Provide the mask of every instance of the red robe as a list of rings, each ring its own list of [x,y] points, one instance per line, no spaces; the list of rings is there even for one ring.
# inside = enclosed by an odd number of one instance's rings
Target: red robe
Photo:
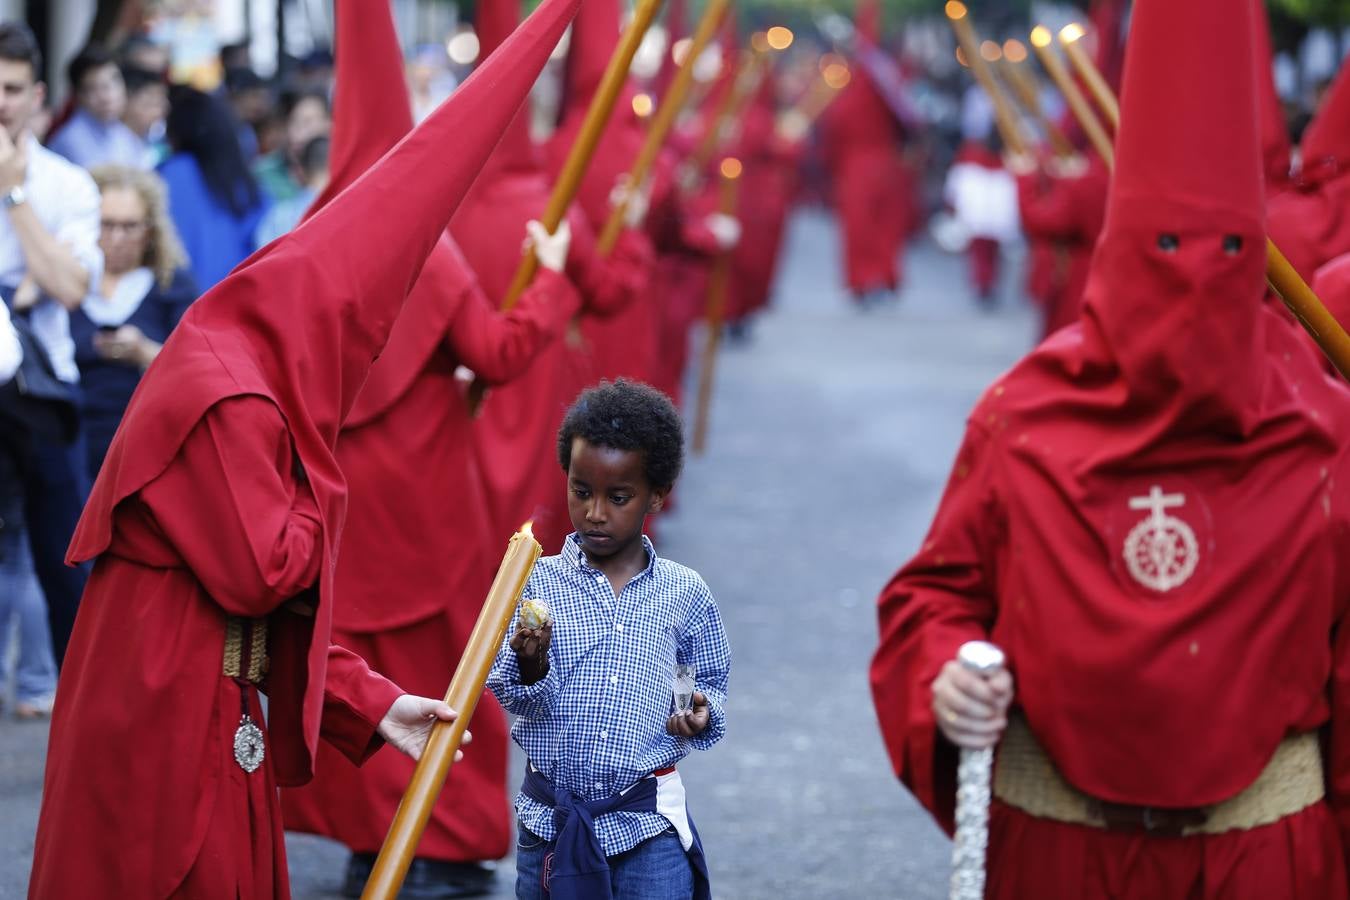
[[[656,255],[644,233],[630,230],[625,236],[630,264],[627,269],[631,282],[627,287],[628,301],[608,315],[590,315],[582,318],[582,332],[594,363],[593,380],[624,378],[648,383],[653,379],[659,332],[659,310],[655,293],[648,288]],[[629,172],[643,140],[625,94],[610,121],[583,178],[575,201],[595,235],[605,226],[611,210],[610,193],[621,177]],[[543,148],[548,178],[556,179],[579,131],[586,112],[585,105],[566,117]],[[653,179],[651,203],[662,204],[671,185],[667,177]]]
[[[742,161],[744,168],[738,191],[737,215],[741,222],[743,237],[732,253],[731,302],[727,318],[731,321],[739,320],[767,306],[777,268],[788,216],[796,189],[796,175],[802,147],[777,136],[772,76],[766,76],[762,92],[746,111],[741,128],[741,139],[733,154]]]
[[[98,897],[285,898],[289,893],[276,785],[301,780],[308,755],[301,732],[298,687],[316,620],[295,614],[282,604],[316,583],[323,557],[321,515],[308,486],[295,482],[291,439],[275,406],[258,396],[222,400],[207,412],[160,475],[117,506],[110,544],[95,566],[75,627],[54,713],[29,897]],[[374,730],[400,691],[348,651],[330,645],[323,685],[321,736],[357,765],[382,745]],[[270,619],[269,729],[263,766],[249,775],[233,759],[233,736],[240,719],[241,687],[221,674],[226,614]],[[263,726],[255,689],[245,691],[255,722]]]
[[[842,230],[846,286],[856,297],[878,289],[893,291],[899,288],[901,277],[898,256],[911,226],[910,219],[914,206],[912,183],[897,146],[901,132],[892,112],[860,67],[854,78],[824,114],[826,158],[833,177],[835,203]]]
[[[571,529],[566,509],[565,481],[556,457],[556,434],[566,408],[581,390],[596,379],[590,349],[571,326],[566,337],[545,347],[521,375],[489,392],[474,430],[475,451],[496,533],[510,534],[528,519],[533,519],[535,534],[548,553],[556,552]],[[451,230],[490,299],[503,297],[518,263],[518,256],[501,252],[504,246],[518,247],[526,220],[540,217],[548,197],[548,184],[536,169],[485,172],[451,223]],[[573,235],[565,274],[580,291],[586,314],[606,314],[623,308],[646,277],[646,251],[623,238],[608,261],[595,255],[594,235],[578,209],[567,214]]]
[[[1019,206],[1023,228],[1033,247],[1032,270],[1040,268],[1041,278],[1033,277],[1045,313],[1044,334],[1048,335],[1077,320],[1094,247],[1104,219],[1108,175],[1104,168],[1094,162],[1087,172],[1077,178],[1056,178],[1040,173],[1018,177]]]
[[[492,386],[523,373],[546,345],[556,342],[580,301],[567,279],[544,269],[511,313],[499,314],[478,285],[465,260],[447,236],[428,263],[339,439],[337,458],[348,480],[349,508],[345,539],[364,551],[344,554],[338,563],[334,640],[351,648],[406,689],[422,696],[442,696],[474,625],[509,532],[494,528],[472,443],[473,424],[455,368],[464,364]],[[474,753],[455,766],[418,846],[417,856],[452,861],[498,860],[510,851],[511,817],[507,781],[509,737],[505,716],[493,698],[484,697],[473,717]],[[402,754],[385,754],[358,770],[339,754],[321,748],[313,782],[283,795],[287,828],[333,837],[355,852],[377,853],[416,764]]]

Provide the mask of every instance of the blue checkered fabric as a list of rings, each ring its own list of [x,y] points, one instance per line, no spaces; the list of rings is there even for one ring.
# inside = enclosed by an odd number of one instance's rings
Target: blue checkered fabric
[[[547,602],[554,620],[547,678],[530,686],[522,686],[515,654],[504,641],[487,683],[504,707],[516,716],[511,733],[533,765],[553,783],[588,802],[611,796],[658,769],[673,766],[692,749],[708,749],[724,736],[730,651],[720,614],[708,587],[694,570],[657,557],[650,540],[643,538],[650,563],[616,595],[604,574],[589,565],[575,534],[568,538],[560,554],[539,560],[524,595]],[[697,666],[696,690],[707,696],[711,713],[708,727],[693,739],[670,736],[665,723],[673,711],[672,671],[678,662]],[[658,813],[612,813],[596,819],[596,832],[607,856],[620,853],[665,830],[671,824]],[[555,836],[551,809],[519,794],[515,800],[516,813],[527,828],[547,840]],[[513,619],[506,641],[519,626]]]

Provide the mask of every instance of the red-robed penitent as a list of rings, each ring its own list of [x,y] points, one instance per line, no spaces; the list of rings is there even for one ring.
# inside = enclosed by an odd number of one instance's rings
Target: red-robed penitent
[[[337,457],[348,483],[349,507],[345,537],[350,549],[337,564],[333,638],[409,691],[428,696],[442,695],[472,630],[509,531],[494,530],[472,445],[472,421],[456,367],[463,365],[494,386],[522,372],[544,345],[557,339],[580,303],[568,280],[545,269],[509,314],[497,312],[449,234],[441,235],[339,437]],[[338,46],[332,180],[313,210],[319,210],[413,127],[399,46],[390,10],[385,4],[344,2],[337,6]],[[510,851],[511,817],[507,783],[508,736],[506,718],[494,699],[482,699],[472,721],[475,750],[454,768],[417,848],[418,857],[457,862],[499,859]],[[321,747],[313,782],[282,793],[286,828],[329,836],[357,853],[378,852],[416,763],[402,754],[382,754],[358,769],[339,753]]]
[[[1078,320],[1094,247],[1104,219],[1108,173],[1103,163],[1093,155],[1081,171],[1052,173],[1043,170],[1018,176],[1019,213],[1024,232],[1033,249],[1031,289],[1042,308],[1044,319],[1044,335],[1048,335]]]
[[[555,454],[556,433],[566,408],[580,391],[595,380],[595,366],[589,349],[572,328],[564,340],[547,346],[520,376],[488,393],[474,430],[475,451],[495,528],[508,535],[529,518],[546,553],[556,552],[571,529],[566,510],[565,482]],[[519,263],[520,238],[527,220],[542,218],[551,190],[537,149],[530,138],[528,114],[524,110],[511,125],[493,157],[451,223],[451,231],[489,297],[503,297]],[[611,315],[630,303],[647,278],[647,257],[642,247],[623,239],[608,259],[598,257],[593,230],[575,203],[566,216],[572,237],[565,274],[580,293],[586,314]],[[477,5],[476,30],[486,58],[518,22],[518,0],[483,0]]]
[[[910,214],[914,207],[911,180],[899,150],[901,125],[862,65],[852,65],[853,77],[822,118],[827,163],[832,175],[835,205],[841,226],[846,285],[856,298],[876,290],[895,291],[901,282],[899,254],[911,226]],[[880,39],[880,6],[876,0],[861,0],[857,13],[858,41],[875,45]]]
[[[1271,822],[1252,818],[1222,833],[1173,837],[1068,823],[995,798],[990,829],[988,894],[992,898],[1345,897],[1344,836],[1350,833],[1350,641],[1345,619],[1350,597],[1350,393],[1322,373],[1261,299],[1265,258],[1261,166],[1250,76],[1251,7],[1206,0],[1183,4],[1143,0],[1135,3],[1115,175],[1080,322],[1053,335],[989,389],[974,409],[934,524],[917,556],[897,574],[879,598],[881,641],[870,671],[876,709],[895,770],[918,799],[950,830],[957,754],[933,722],[931,683],[967,639],[991,639],[1006,650],[1016,687],[1013,714],[1076,797],[1157,810],[1203,807],[1243,794],[1290,741],[1320,757],[1324,780],[1313,765],[1279,771],[1281,805],[1296,782],[1313,793]],[[1050,777],[1001,772],[996,761],[996,796],[1009,797],[1007,783],[1046,789]],[[1189,40],[1203,28],[1211,40]]]
[[[501,58],[470,81],[348,190],[297,230],[262,249],[193,306],[141,383],[118,432],[69,550],[71,562],[97,558],[73,636],[53,716],[30,897],[285,898],[288,890],[275,785],[301,785],[311,777],[321,735],[357,762],[379,747],[375,728],[400,691],[329,640],[347,495],[336,448],[338,433],[417,276],[457,204],[575,11],[577,0],[548,0]],[[236,728],[248,717],[265,747],[261,765],[248,772],[235,758]],[[231,631],[241,635],[240,679],[227,675]],[[265,628],[266,672],[250,668]],[[367,227],[383,221],[385,243],[373,241]],[[264,723],[254,683],[270,697]],[[443,151],[452,134],[459,150],[452,160]]]
[[[801,145],[780,135],[777,128],[777,79],[773,70],[766,67],[762,80],[738,123],[739,137],[732,153],[743,165],[736,212],[742,227],[742,238],[732,252],[730,304],[727,317],[731,322],[742,319],[768,306],[785,233],[787,219],[797,187],[797,174],[801,159]]]
[[[1305,131],[1301,143],[1301,165],[1292,187],[1270,200],[1268,222],[1270,237],[1304,278],[1311,279],[1318,268],[1341,254],[1350,252],[1350,139],[1350,66],[1342,66],[1314,118]]]
[[[623,378],[650,383],[657,351],[659,316],[655,293],[648,289],[655,261],[655,251],[642,230],[627,230],[622,238],[634,275],[631,300],[613,314],[585,316],[580,329],[594,363],[593,380]],[[548,178],[556,180],[572,147],[620,37],[620,8],[618,0],[587,0],[573,25],[565,71],[562,106],[558,128],[544,145],[543,157]],[[575,201],[596,235],[604,229],[612,208],[611,193],[631,169],[644,140],[644,130],[631,104],[636,91],[627,85],[623,88],[582,181]],[[664,204],[673,185],[668,173],[658,170],[650,185],[652,205]]]

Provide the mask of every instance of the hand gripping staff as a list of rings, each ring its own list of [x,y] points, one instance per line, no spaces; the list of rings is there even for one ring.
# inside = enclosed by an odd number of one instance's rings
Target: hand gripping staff
[[[983,900],[986,874],[985,868],[994,748],[962,749],[960,753],[955,819],[956,823],[949,896],[950,900]],[[993,676],[1003,669],[1005,660],[1004,652],[990,642],[972,641],[962,645],[958,652],[958,661],[963,667],[986,678]]]

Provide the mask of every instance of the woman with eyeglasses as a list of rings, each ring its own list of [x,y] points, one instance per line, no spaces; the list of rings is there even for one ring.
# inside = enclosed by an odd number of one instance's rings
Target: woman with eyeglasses
[[[163,182],[155,174],[111,164],[91,171],[101,193],[101,224],[100,245],[105,261],[103,277],[78,310],[71,312],[71,330],[81,375],[84,425],[88,447],[88,466],[91,480],[96,477],[109,445],[141,376],[198,293],[179,239],[167,211]]]

